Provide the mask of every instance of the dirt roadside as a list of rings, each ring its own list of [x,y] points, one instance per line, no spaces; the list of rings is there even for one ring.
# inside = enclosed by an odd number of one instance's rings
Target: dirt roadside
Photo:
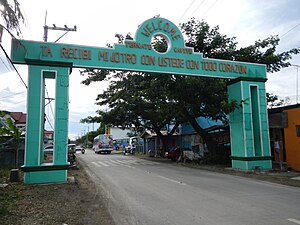
[[[21,183],[10,183],[5,187],[0,188],[0,225],[32,225],[36,224],[41,225],[99,225],[114,225],[114,222],[106,207],[106,201],[103,195],[95,190],[95,187],[82,167],[78,163],[78,170],[69,170],[67,175],[75,178],[75,182],[70,182],[62,184],[34,185],[25,185]],[[4,183],[3,179],[0,183]]]

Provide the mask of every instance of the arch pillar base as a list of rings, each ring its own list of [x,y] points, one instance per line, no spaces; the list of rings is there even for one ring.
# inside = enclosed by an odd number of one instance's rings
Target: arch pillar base
[[[269,134],[268,117],[266,103],[265,79],[257,78],[242,78],[240,77],[230,82],[228,86],[229,100],[235,100],[242,105],[229,114],[230,127],[231,150],[232,168],[234,169],[245,170],[245,171],[258,169],[263,170],[268,170],[272,169],[272,159],[270,149]]]

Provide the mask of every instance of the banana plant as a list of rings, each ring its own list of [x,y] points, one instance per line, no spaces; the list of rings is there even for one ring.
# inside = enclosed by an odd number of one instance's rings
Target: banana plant
[[[12,143],[12,146],[15,151],[15,167],[18,168],[19,152],[20,147],[21,143],[21,139],[22,131],[18,129],[11,117],[7,117],[5,120],[6,126],[4,126],[0,127],[0,136],[7,136],[11,138],[7,141]],[[0,117],[5,118],[5,113],[1,112],[0,115]]]

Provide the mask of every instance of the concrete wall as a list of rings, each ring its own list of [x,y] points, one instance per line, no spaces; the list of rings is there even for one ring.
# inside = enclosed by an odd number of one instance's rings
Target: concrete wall
[[[287,167],[291,167],[295,170],[300,171],[300,138],[298,135],[297,137],[296,128],[298,126],[300,126],[300,108],[295,108],[293,109],[286,110],[287,114],[288,112],[288,127],[284,128],[285,146]]]

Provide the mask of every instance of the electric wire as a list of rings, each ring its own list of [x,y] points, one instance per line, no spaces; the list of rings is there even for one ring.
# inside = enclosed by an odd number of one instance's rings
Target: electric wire
[[[190,17],[192,18],[195,13],[197,12],[200,7],[205,1],[206,0],[202,0],[200,3],[193,12]]]
[[[206,11],[203,15],[202,17],[204,17],[206,13],[208,13],[211,8],[216,4],[218,0],[215,0],[215,1]]]
[[[1,57],[0,58],[0,59],[5,67],[8,71],[11,71],[11,69],[7,67],[6,63],[5,63]]]
[[[286,35],[298,26],[300,25],[300,23],[299,23],[292,28],[282,35],[281,35],[280,39]]]
[[[11,65],[12,66],[19,77],[21,81],[26,88],[26,89],[28,88],[26,84],[22,78],[19,72],[15,66],[5,50],[2,45],[1,43],[0,46],[0,47],[4,53],[6,57],[9,61]]]
[[[54,128],[52,124],[51,124],[49,119],[47,115],[45,114],[46,119],[48,122],[48,123],[53,130],[54,130]]]
[[[17,39],[6,27],[0,24],[0,26],[8,32],[13,39]]]
[[[183,17],[184,17],[187,12],[191,7],[195,1],[196,0],[193,0],[191,3],[184,12],[178,21],[179,23]]]
[[[54,114],[53,109],[51,103],[51,99],[50,99],[46,84],[45,85],[45,89],[47,97],[49,101],[48,104],[47,104],[44,106],[49,105],[50,106],[51,114],[52,112],[52,117],[54,117]],[[52,121],[49,120],[49,117],[48,120],[49,125],[53,128],[52,123],[51,125]]]
[[[1,97],[0,98],[1,99],[7,98],[13,96],[25,93],[23,92],[19,92],[17,93],[16,93],[8,95]]]

